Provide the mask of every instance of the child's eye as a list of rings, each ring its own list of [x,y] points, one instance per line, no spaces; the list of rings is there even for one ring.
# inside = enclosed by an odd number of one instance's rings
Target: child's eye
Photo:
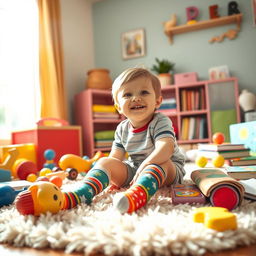
[[[130,93],[124,93],[123,96],[124,98],[128,98],[132,96],[132,94]]]
[[[142,90],[144,91],[141,91],[141,95],[146,95],[150,93],[146,90]]]

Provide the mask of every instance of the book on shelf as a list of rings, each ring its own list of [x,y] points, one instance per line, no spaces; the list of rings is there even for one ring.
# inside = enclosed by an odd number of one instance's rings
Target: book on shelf
[[[241,166],[256,165],[256,156],[250,156],[246,157],[238,158],[228,160],[228,164],[231,166]]]
[[[256,178],[256,166],[226,166],[225,169],[226,173],[231,177],[235,179],[242,180],[254,178]]]
[[[246,157],[250,156],[250,150],[248,149],[243,149],[245,150],[228,151],[218,151],[198,150],[198,154],[199,156],[203,156],[209,159],[211,159],[219,155],[221,155],[226,159],[230,159],[237,158]]]
[[[244,197],[248,199],[256,200],[256,179],[254,178],[250,178],[252,179],[243,180],[239,181],[243,186],[245,190],[245,192]]]
[[[198,150],[202,150],[217,151],[226,151],[239,150],[243,150],[248,148],[243,144],[239,144],[225,143],[221,144],[207,143],[202,143],[198,144]]]
[[[95,112],[106,112],[115,113],[117,112],[116,108],[112,105],[105,105],[93,104],[92,107],[92,111]]]
[[[107,147],[111,147],[113,142],[113,140],[95,140],[95,146],[96,148]]]
[[[181,139],[184,140],[202,139],[207,137],[207,133],[206,118],[203,116],[199,116],[197,117],[194,116],[190,117],[183,117],[181,122],[182,126],[181,131]]]
[[[104,112],[93,112],[93,118],[98,119],[119,119],[119,115],[118,113]]]
[[[94,133],[94,139],[97,140],[114,140],[115,130],[104,130],[102,131],[98,131]]]

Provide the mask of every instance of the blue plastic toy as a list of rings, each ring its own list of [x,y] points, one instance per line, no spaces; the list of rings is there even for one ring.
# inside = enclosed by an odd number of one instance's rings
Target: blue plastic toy
[[[7,206],[13,203],[16,197],[22,190],[16,190],[14,189],[10,186],[6,185],[1,185],[0,183],[0,207]]]

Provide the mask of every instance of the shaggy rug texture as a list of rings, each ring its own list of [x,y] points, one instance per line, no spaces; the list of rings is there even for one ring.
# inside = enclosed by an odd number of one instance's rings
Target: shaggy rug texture
[[[62,211],[54,215],[50,213],[39,217],[29,216],[23,216],[18,213],[14,206],[4,207],[0,209],[0,243],[6,243],[21,247],[26,246],[37,248],[49,248],[63,249],[68,253],[77,251],[82,252],[86,255],[93,253],[103,253],[106,255],[143,255],[202,255],[207,251],[215,252],[226,249],[234,248],[240,245],[248,245],[256,242],[256,202],[244,200],[242,205],[232,212],[236,215],[238,223],[238,229],[233,231],[218,232],[207,228],[201,223],[193,223],[192,218],[193,210],[198,207],[202,207],[202,205],[173,205],[170,198],[170,192],[168,188],[161,188],[157,193],[144,208],[130,215],[126,214],[122,215],[113,209],[112,201],[114,194],[120,191],[114,191],[104,192],[100,195],[96,196],[91,206],[83,204],[71,210]]]

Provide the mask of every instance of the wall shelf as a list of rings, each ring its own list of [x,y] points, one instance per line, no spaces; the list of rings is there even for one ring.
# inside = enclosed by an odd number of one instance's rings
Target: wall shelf
[[[168,37],[171,44],[173,43],[173,36],[177,34],[180,34],[194,31],[211,28],[215,27],[220,26],[231,24],[237,24],[237,27],[240,28],[240,26],[242,18],[242,14],[237,14],[229,16],[228,16],[212,19],[204,21],[199,21],[193,24],[187,24],[173,27],[166,31],[165,32],[165,33]]]

